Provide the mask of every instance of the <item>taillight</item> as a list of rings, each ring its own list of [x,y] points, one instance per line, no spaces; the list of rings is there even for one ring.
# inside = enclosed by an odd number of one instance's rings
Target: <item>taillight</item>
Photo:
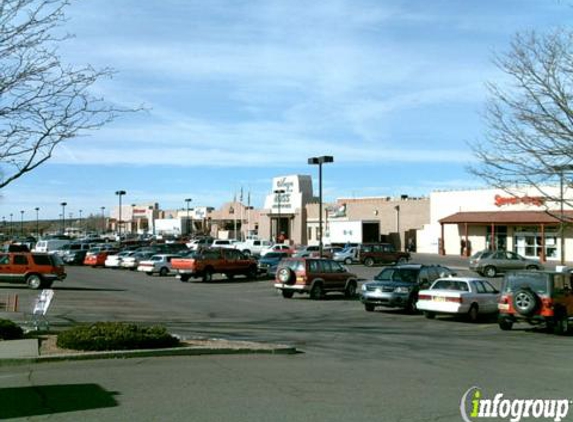
[[[509,296],[507,295],[502,295],[500,298],[499,303],[504,304],[508,304],[509,302]]]
[[[431,300],[431,296],[426,294],[421,294],[423,295],[419,295],[418,298],[420,300]]]
[[[543,308],[553,310],[554,308],[554,303],[552,298],[542,298],[542,306]]]
[[[459,303],[459,304],[463,303],[463,298],[461,297],[446,297],[446,300],[444,301],[448,302]]]

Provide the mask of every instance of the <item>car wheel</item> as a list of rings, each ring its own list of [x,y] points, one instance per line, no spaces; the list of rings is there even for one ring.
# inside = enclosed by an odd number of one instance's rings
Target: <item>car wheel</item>
[[[352,264],[352,259],[350,258],[346,258],[344,261],[345,264],[348,265]]]
[[[364,304],[365,310],[368,312],[373,312],[375,310],[375,306],[371,304]]]
[[[296,281],[296,277],[294,271],[288,267],[284,267],[279,269],[277,273],[277,277],[278,279],[281,283],[290,285],[295,283],[294,282]]]
[[[529,289],[520,289],[515,292],[513,298],[513,305],[516,311],[522,315],[527,316],[532,315],[536,310],[539,304],[539,298],[534,292]]]
[[[374,260],[371,258],[369,257],[364,260],[364,265],[368,267],[372,267],[374,264]]]
[[[189,280],[189,276],[187,275],[180,275],[180,277],[179,277],[181,282],[188,282]]]
[[[357,289],[357,287],[356,282],[352,281],[349,281],[345,289],[345,297],[350,299],[355,297]]]
[[[486,277],[492,278],[496,276],[497,275],[497,271],[495,267],[493,266],[487,266],[484,270],[483,272]]]
[[[258,274],[258,270],[256,266],[251,266],[253,267],[249,267],[249,269],[246,275],[247,278],[252,279],[256,279]]]
[[[498,324],[501,330],[506,331],[508,331],[512,329],[513,323],[510,319],[502,317],[501,316],[498,320]]]
[[[292,298],[294,294],[294,291],[290,290],[284,290],[284,288],[281,292],[283,298],[288,299]]]
[[[163,277],[168,275],[169,271],[169,269],[165,267],[162,267],[159,272],[159,275]]]
[[[251,251],[247,249],[248,250],[244,250],[243,253],[247,255],[251,255]]]
[[[153,272],[147,272],[145,273],[149,276],[153,276]]]
[[[29,288],[36,290],[42,287],[42,280],[40,276],[36,274],[30,274],[26,279],[26,284],[27,284]]]
[[[479,309],[477,304],[473,304],[470,308],[467,315],[470,322],[477,322],[479,317]]]
[[[204,272],[203,274],[202,281],[205,282],[211,282],[213,278],[213,274],[211,269],[207,268]]]
[[[432,312],[424,311],[424,316],[428,319],[434,319],[436,315]]]
[[[314,300],[318,300],[322,298],[324,296],[324,292],[322,284],[318,283],[315,283],[310,292],[310,298]]]

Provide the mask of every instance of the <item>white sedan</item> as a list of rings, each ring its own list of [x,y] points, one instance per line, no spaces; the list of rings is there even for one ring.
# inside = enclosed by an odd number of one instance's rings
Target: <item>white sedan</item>
[[[136,271],[144,272],[149,275],[152,275],[156,273],[162,276],[167,276],[172,271],[171,260],[174,257],[180,257],[180,255],[168,254],[158,254],[150,257],[149,259],[140,261]]]
[[[492,314],[498,311],[497,305],[500,297],[500,292],[495,289],[487,280],[479,278],[452,277],[437,279],[429,289],[420,291],[418,295],[417,308],[422,311],[427,318],[432,319],[438,314],[460,314],[467,315],[470,321],[475,322],[480,314]]]

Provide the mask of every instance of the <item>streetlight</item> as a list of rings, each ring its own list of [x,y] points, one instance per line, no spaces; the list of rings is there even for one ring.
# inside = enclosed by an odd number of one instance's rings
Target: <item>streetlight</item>
[[[319,252],[321,258],[323,253],[322,226],[322,208],[323,204],[322,197],[322,164],[335,162],[332,156],[320,156],[318,157],[312,157],[308,159],[308,164],[313,165],[319,165]]]
[[[102,236],[105,232],[106,227],[105,222],[105,206],[103,206],[101,207],[102,217]]]
[[[79,212],[79,233],[81,237],[82,229],[82,214],[83,210],[80,209]]]
[[[61,202],[60,204],[62,207],[62,234],[65,234],[65,208],[67,204],[66,202]]]
[[[39,212],[40,208],[39,207],[35,207],[36,215],[36,235],[38,239],[40,238],[39,229]]]
[[[563,265],[565,264],[565,238],[564,233],[565,229],[564,202],[564,175],[565,171],[569,171],[573,170],[573,165],[569,164],[570,165],[563,165],[553,166],[552,168],[554,171],[559,172],[560,180],[560,264]]]
[[[21,215],[21,219],[20,232],[20,236],[23,237],[24,233],[24,228],[23,230],[24,223],[23,225],[24,219],[24,215],[25,211],[23,210],[20,211]]]
[[[121,242],[121,234],[122,214],[122,196],[126,194],[126,191],[122,190],[119,190],[114,193],[119,197],[119,209],[118,228],[118,233],[119,239]]]
[[[281,204],[282,196],[285,192],[285,190],[283,189],[277,189],[273,191],[277,198],[278,210],[278,216],[276,228],[275,239],[278,244],[278,240],[280,236],[281,220]]]
[[[189,216],[189,207],[190,203],[192,200],[192,198],[187,198],[184,200],[186,203],[186,218],[187,218],[186,222],[187,230],[187,234],[192,235],[192,225],[190,225]]]
[[[10,236],[12,239],[13,235],[13,213],[10,213]]]

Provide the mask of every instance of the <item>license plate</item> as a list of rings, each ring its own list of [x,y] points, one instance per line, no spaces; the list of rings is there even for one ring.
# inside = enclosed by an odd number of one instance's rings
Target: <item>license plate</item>
[[[441,302],[445,302],[445,298],[443,297],[433,297],[433,301]]]
[[[498,310],[509,310],[510,306],[509,304],[500,304],[502,303],[498,304]]]

